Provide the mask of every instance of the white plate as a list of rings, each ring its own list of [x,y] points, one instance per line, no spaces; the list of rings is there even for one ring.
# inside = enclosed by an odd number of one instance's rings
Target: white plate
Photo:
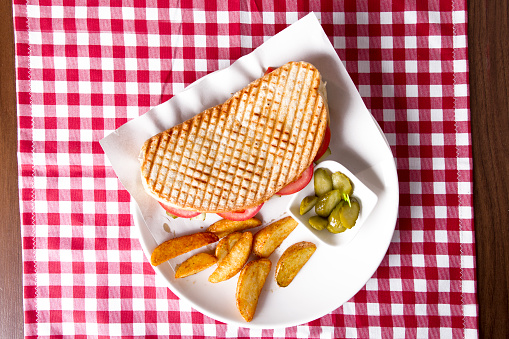
[[[316,242],[317,250],[289,287],[281,288],[276,285],[272,272],[262,292],[254,319],[249,324],[243,320],[236,308],[235,297],[237,277],[218,284],[208,283],[207,278],[212,269],[183,279],[174,279],[173,267],[186,255],[154,268],[164,283],[181,299],[187,301],[197,310],[215,319],[234,325],[255,328],[275,328],[293,326],[313,320],[333,311],[356,294],[373,274],[383,258],[391,241],[397,217],[399,192],[395,163],[389,147],[377,124],[367,109],[332,45],[314,15],[310,14],[265,42],[253,52],[239,59],[228,68],[209,74],[151,111],[125,124],[101,140],[101,144],[117,176],[133,198],[132,209],[143,249],[148,259],[156,246],[173,236],[163,230],[163,223],[168,222],[161,207],[144,192],[140,177],[138,154],[144,141],[153,135],[191,117],[204,108],[221,103],[229,93],[233,93],[261,75],[267,67],[282,64],[291,60],[306,60],[318,68],[327,84],[327,88],[332,136],[331,145],[332,154],[329,159],[340,162],[367,186],[378,198],[376,205],[353,239],[344,246],[331,246],[318,241],[305,227],[299,226],[271,257],[274,267],[282,251],[295,242],[306,240]],[[265,223],[285,214],[291,196],[270,199],[259,213]],[[199,231],[214,221],[215,215],[208,215],[206,222],[176,220],[169,222],[174,236]]]
[[[358,234],[364,223],[368,218],[376,205],[378,198],[361,180],[341,164],[335,161],[328,160],[322,162],[314,168],[315,173],[318,168],[327,168],[333,173],[338,171],[346,175],[350,180],[354,188],[352,197],[357,199],[361,208],[359,215],[354,227],[339,234],[335,234],[331,233],[326,230],[319,231],[311,227],[308,222],[309,218],[316,215],[314,208],[304,215],[300,215],[300,206],[303,199],[308,196],[315,195],[314,186],[314,173],[311,181],[300,191],[293,195],[292,199],[288,207],[288,213],[303,226],[307,228],[318,240],[332,246],[345,246]]]
[[[192,276],[181,279],[174,279],[174,271],[169,262],[154,268],[157,274],[161,276],[173,292],[180,298],[189,302],[193,308],[216,320],[242,327],[257,328],[276,328],[294,326],[314,320],[333,311],[354,296],[366,283],[376,270],[384,256],[390,243],[395,225],[398,206],[398,183],[393,159],[387,159],[376,166],[356,175],[374,184],[377,178],[383,178],[384,182],[377,182],[382,186],[372,186],[378,200],[375,207],[355,236],[347,243],[340,246],[332,246],[320,241],[305,227],[300,224],[270,258],[273,264],[272,270],[262,291],[254,319],[249,324],[243,320],[236,308],[235,293],[238,275],[225,282],[213,284],[207,280],[213,268]],[[304,240],[314,242],[317,246],[317,250],[292,283],[286,288],[278,287],[274,279],[274,268],[280,255],[289,245]],[[147,259],[157,244],[145,223],[136,202],[132,202],[135,225],[138,227],[141,243]]]
[[[236,308],[235,293],[238,275],[225,282],[215,284],[209,283],[207,279],[213,268],[184,279],[174,279],[173,263],[166,263],[154,268],[178,297],[189,302],[193,308],[217,320],[238,326],[253,328],[275,328],[293,326],[311,321],[331,312],[353,297],[366,283],[376,270],[384,256],[390,243],[394,229],[397,215],[399,190],[394,160],[388,151],[386,158],[373,166],[353,175],[367,185],[377,198],[376,204],[370,214],[363,221],[362,227],[355,230],[355,235],[339,246],[334,246],[320,241],[304,226],[300,225],[271,256],[273,267],[262,292],[254,319],[249,324],[243,320]],[[280,255],[289,245],[302,240],[314,242],[318,249],[289,287],[283,288],[278,287],[274,280],[274,268]],[[137,204],[133,202],[134,219],[140,233],[140,239],[147,258],[157,245],[142,216]],[[350,157],[342,158],[343,163],[350,163]],[[354,157],[363,157],[363,154],[354,154]]]

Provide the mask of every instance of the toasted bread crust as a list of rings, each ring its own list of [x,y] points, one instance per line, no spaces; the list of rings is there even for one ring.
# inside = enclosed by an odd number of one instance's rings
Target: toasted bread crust
[[[282,188],[299,177],[306,168],[310,166],[321,144],[328,121],[328,108],[324,86],[319,71],[312,65],[305,62],[291,62],[256,80],[235,94],[223,104],[208,109],[190,119],[147,140],[143,146],[140,155],[142,182],[147,193],[165,204],[182,209],[204,212],[224,212],[242,210],[257,206],[266,201]]]

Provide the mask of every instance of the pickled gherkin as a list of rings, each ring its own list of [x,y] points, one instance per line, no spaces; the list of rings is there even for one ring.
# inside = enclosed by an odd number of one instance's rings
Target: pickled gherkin
[[[353,192],[353,187],[351,182],[349,178],[344,174],[338,171],[338,172],[333,173],[331,176],[333,189],[339,190],[341,194],[341,196],[346,195],[351,195]]]
[[[330,224],[328,224],[326,228],[330,233],[335,233],[333,234],[341,233],[347,230],[348,229],[342,226],[338,227],[334,227]]]
[[[331,213],[328,218],[328,224],[326,228],[329,232],[334,233],[340,233],[344,232],[347,228],[343,226],[340,216],[341,211],[343,207],[344,206],[348,204],[343,200],[335,207]]]
[[[319,216],[313,216],[309,218],[308,222],[310,225],[312,227],[317,230],[322,230],[327,227],[328,223],[327,219],[323,218]]]
[[[305,214],[313,208],[316,204],[318,200],[318,197],[314,196],[307,196],[301,201],[300,210],[300,215],[304,215]]]
[[[342,200],[341,195],[339,190],[332,190],[319,197],[317,202],[315,206],[315,210],[316,214],[322,217],[327,218],[330,214],[334,208]]]
[[[327,169],[323,168],[320,168],[315,171],[314,180],[314,186],[315,194],[319,197],[324,194],[332,190],[333,188],[333,184],[331,175]]]
[[[343,205],[339,214],[340,220],[342,225],[347,228],[350,229],[355,226],[355,224],[359,215],[360,210],[360,206],[357,200],[353,198],[351,198],[351,206],[345,203]]]
[[[345,201],[341,200],[332,211],[328,217],[328,223],[332,228],[337,229],[341,228],[343,226],[341,222],[340,216],[340,212],[342,208],[345,204]]]

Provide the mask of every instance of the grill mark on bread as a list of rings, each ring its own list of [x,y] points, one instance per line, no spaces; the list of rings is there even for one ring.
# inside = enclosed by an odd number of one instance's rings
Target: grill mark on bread
[[[308,148],[307,144],[302,142],[301,137],[307,132],[304,128],[305,124],[305,118],[302,113],[305,110],[301,107],[305,106],[305,105],[309,98],[308,97],[309,91],[302,92],[296,108],[297,113],[299,129],[296,133],[294,141],[296,149],[300,149],[302,144],[302,154],[296,160],[296,151],[292,155],[292,160],[291,164],[293,173],[295,173],[296,177],[299,177],[305,169],[309,163]],[[303,77],[304,85],[306,87],[308,83],[312,89],[313,80],[313,76],[312,71],[306,68],[306,73]]]
[[[305,148],[305,152],[313,153],[314,148],[317,141],[311,137],[316,134],[316,125],[317,115],[321,114],[321,110],[317,112],[318,107],[320,107],[321,103],[321,96],[317,93],[312,93],[309,98],[305,105],[305,110],[310,110],[316,113],[309,117],[310,121],[306,123],[306,121],[303,125],[309,126],[308,130],[303,136],[299,136],[299,140],[304,140],[304,145],[308,145]],[[320,80],[313,76],[311,83],[313,89],[315,85],[317,86]]]
[[[255,141],[253,145],[251,146],[249,162],[252,166],[253,170],[251,174],[251,179],[248,183],[246,190],[246,196],[248,203],[252,203],[255,198],[253,191],[253,189],[262,189],[264,188],[259,186],[263,184],[264,177],[263,166],[261,169],[259,163],[261,157],[266,161],[267,155],[263,149],[265,132],[268,126],[267,121],[263,125],[259,122],[266,114],[263,108],[265,104],[267,96],[267,91],[264,89],[262,93],[263,86],[266,85],[266,79],[265,75],[260,82],[260,84],[257,98],[254,102],[254,109],[257,109],[256,101],[257,103],[261,92],[264,96],[256,122],[256,127],[263,126],[263,130],[262,134],[257,127]]]
[[[275,140],[276,148],[276,152],[273,165],[273,168],[279,168],[284,160],[284,151],[286,151],[286,145],[280,141],[282,141],[282,137],[284,130],[283,123],[280,123],[278,113],[281,109],[281,105],[283,96],[283,90],[277,90],[281,88],[280,84],[282,79],[285,82],[284,87],[285,89],[289,78],[288,76],[289,72],[285,69],[282,68],[281,73],[286,71],[287,75],[286,76],[279,76],[275,88],[273,102],[270,109],[271,115],[275,115],[274,122],[273,131],[272,129],[271,139]],[[271,187],[274,182],[278,178],[281,171],[277,172],[271,171],[267,187]],[[283,152],[283,156],[278,156],[279,152]]]
[[[196,189],[194,180],[196,173],[196,160],[197,148],[199,148],[199,136],[198,136],[200,121],[201,119],[196,115],[191,121],[190,132],[189,130],[188,140],[187,138],[185,150],[189,150],[187,165],[185,169],[185,178],[184,184],[187,188],[187,194],[185,202],[186,205],[192,205],[192,201],[194,201],[196,193]]]
[[[213,194],[209,192],[211,185],[211,174],[214,169],[214,163],[209,157],[211,152],[216,152],[215,148],[213,139],[216,132],[216,127],[212,130],[211,126],[211,122],[213,118],[218,119],[219,111],[212,109],[212,114],[206,114],[207,120],[207,127],[205,130],[205,140],[204,144],[205,150],[201,153],[207,152],[207,157],[205,160],[204,172],[202,173],[206,176],[204,192],[200,198],[206,205],[208,208],[210,205],[210,201]]]
[[[227,115],[224,110],[224,105],[222,105],[220,111],[220,115],[223,126],[222,129],[223,133],[218,144],[218,150],[220,157],[217,165],[218,177],[218,181],[216,181],[216,186],[214,189],[214,196],[216,203],[214,207],[218,208],[221,201],[221,193],[226,177],[224,170],[225,164],[227,160],[227,153],[226,155],[227,147],[226,145],[228,142],[231,131],[229,127],[229,120]]]
[[[151,143],[150,146],[150,153],[151,155],[150,160],[149,175],[150,185],[152,186],[154,182],[154,179],[152,178],[154,169],[157,165],[156,161],[158,160],[153,158],[157,158],[157,149],[159,145],[160,141],[160,139],[158,138],[154,138]]]
[[[269,113],[272,123],[271,129],[269,130],[265,129],[263,133],[263,139],[268,138],[269,142],[267,146],[266,155],[264,159],[264,163],[262,169],[263,176],[260,187],[255,197],[257,197],[269,186],[271,174],[272,174],[275,163],[274,159],[277,158],[278,145],[280,145],[284,131],[285,120],[288,114],[285,114],[282,122],[281,119],[282,116],[281,111],[284,96],[277,98],[277,92],[275,92],[273,101]],[[283,66],[278,72],[278,85],[280,80],[284,80],[284,88],[287,89],[289,85],[288,81],[291,73],[292,65],[290,65],[290,70]],[[279,136],[275,137],[275,132],[279,132]],[[265,174],[270,170],[270,174],[266,177]],[[275,147],[275,151],[271,152],[272,147]],[[281,129],[277,130],[279,125],[281,125]],[[280,92],[284,93],[285,91]]]
[[[238,106],[243,109],[241,124],[246,130],[245,139],[242,146],[242,151],[239,163],[239,167],[242,168],[240,185],[239,186],[239,200],[233,203],[233,209],[240,205],[241,206],[246,200],[249,201],[249,193],[246,189],[245,185],[250,183],[254,175],[256,163],[252,161],[252,157],[253,149],[257,142],[257,134],[255,130],[258,123],[260,115],[258,116],[255,124],[253,116],[256,101],[260,92],[259,80],[256,80],[253,87],[252,87],[246,97],[246,100],[241,100],[241,105]],[[252,171],[249,167],[253,167]],[[242,155],[246,155],[243,158]]]
[[[220,156],[217,162],[217,167],[218,179],[216,182],[213,192],[214,196],[213,199],[215,202],[214,208],[218,208],[221,202],[221,192],[224,184],[226,180],[225,168],[227,156],[227,145],[231,131],[228,127],[229,120],[227,112],[223,109],[224,105],[222,105],[220,111],[220,118],[222,123],[221,128],[223,132],[218,143],[218,153]]]
[[[235,107],[234,118],[234,124],[235,122],[239,125],[238,129],[239,129],[233,144],[231,157],[234,161],[233,166],[230,166],[227,170],[228,175],[232,176],[231,185],[231,189],[227,191],[227,196],[222,200],[225,200],[225,203],[228,207],[230,204],[230,195],[235,194],[239,194],[242,190],[242,184],[244,183],[243,172],[239,174],[239,169],[241,169],[242,159],[242,155],[247,143],[248,139],[248,134],[244,135],[242,133],[242,128],[246,128],[243,125],[244,115],[241,118],[239,122],[237,119],[237,113],[241,104],[236,101],[238,100],[231,100],[238,103]],[[221,196],[224,194],[226,186],[225,188],[224,186],[221,192]],[[248,101],[251,94],[247,94]],[[237,151],[239,153],[237,159],[236,155]],[[242,170],[244,170],[246,166],[242,166]],[[243,99],[241,95],[239,101]],[[244,113],[245,115],[246,111],[244,108]],[[249,128],[247,128],[247,132],[249,132]],[[235,205],[234,201],[231,202]],[[229,161],[232,163],[232,160]]]
[[[205,205],[204,208],[210,208],[210,203],[212,195],[209,191],[211,186],[212,177],[212,173],[214,169],[214,162],[211,153],[215,154],[216,150],[212,149],[215,148],[213,139],[217,129],[217,124],[213,124],[212,121],[217,120],[218,111],[213,108],[207,111],[208,114],[204,114],[208,117],[208,124],[206,132],[206,138],[203,146],[207,145],[208,155],[206,162],[205,170],[207,175],[206,189],[204,190],[203,199]]]
[[[187,130],[189,121],[185,121],[181,126],[180,132],[180,136],[177,142],[175,152],[179,157],[177,175],[176,179],[177,183],[180,183],[180,188],[177,195],[176,199],[177,203],[186,206],[184,204],[187,193],[186,191],[182,189],[184,176],[183,169],[185,169],[184,156],[184,151],[188,133]]]
[[[281,157],[280,162],[281,170],[277,174],[277,178],[276,182],[275,193],[284,186],[280,182],[280,180],[285,181],[289,174],[288,171],[288,161],[287,157],[289,148],[291,153],[293,150],[289,142],[290,140],[290,136],[286,128],[287,125],[288,111],[290,106],[290,101],[292,100],[293,94],[297,86],[294,86],[291,91],[286,90],[290,79],[294,79],[292,77],[293,62],[290,67],[283,91],[282,90],[281,103],[278,108],[278,112],[284,110],[287,114],[284,115],[284,119],[281,123],[281,130],[280,137],[278,142],[277,149],[281,148],[283,144],[285,147],[285,155]],[[297,74],[295,74],[295,78],[297,78]],[[279,159],[276,156],[275,159]],[[296,72],[298,73],[298,69]]]
[[[165,165],[167,162],[169,165],[169,160],[166,154],[166,151],[173,135],[173,133],[163,133],[158,134],[159,139],[159,143],[156,154],[162,153],[163,155],[160,168],[154,173],[156,181],[154,188],[154,190],[158,192],[158,194],[162,194],[164,191],[164,187],[165,187],[162,183],[160,179],[161,177],[161,173],[165,171],[165,177],[167,177],[169,170]]]
[[[321,108],[320,112],[315,113],[319,115],[317,122],[315,119],[315,123],[311,126],[314,127],[317,131],[315,132],[320,134],[318,135],[324,135],[326,127],[327,127],[328,123],[328,113],[329,115],[327,103],[324,98],[320,97],[319,96],[318,100],[318,104]],[[321,141],[319,141],[315,138],[314,146],[312,150],[313,154],[316,154],[321,145]],[[326,122],[324,123],[326,124],[321,124],[322,121]]]
[[[224,182],[223,167],[224,159],[226,151],[224,144],[228,140],[230,132],[228,126],[228,116],[225,112],[224,107],[225,103],[218,108],[219,114],[219,118],[222,124],[221,130],[223,130],[223,133],[228,133],[227,135],[223,134],[221,135],[219,140],[216,144],[217,150],[217,159],[214,165],[217,175],[217,179],[215,182],[212,192],[213,195],[212,200],[216,204],[211,207],[216,208],[220,201],[220,195],[221,187]]]
[[[173,159],[175,152],[177,148],[178,140],[180,133],[172,133],[167,149],[170,151],[166,153],[169,159]],[[166,197],[169,198],[172,203],[176,202],[178,192],[172,189],[170,185],[165,184],[165,188],[163,192],[166,192]],[[173,181],[177,178],[178,170],[178,163],[174,161],[169,163],[169,171],[168,175],[170,175]]]
[[[296,167],[297,177],[301,175],[305,169],[309,166],[309,158],[308,154],[309,150],[309,145],[304,141],[306,141],[305,137],[308,132],[308,127],[311,117],[309,116],[304,116],[303,112],[306,108],[309,101],[313,99],[313,93],[308,91],[302,93],[297,107],[297,115],[300,120],[299,126],[299,130],[296,137],[296,149],[303,149],[301,156],[295,159],[295,152],[293,155],[292,160],[292,164],[295,163]],[[305,84],[309,83],[312,88],[315,77],[314,70],[308,68],[304,76],[303,80]]]
[[[251,113],[249,116],[249,131],[255,135],[250,138],[251,143],[250,144],[245,172],[249,175],[250,179],[246,183],[248,187],[244,187],[246,192],[245,199],[249,202],[252,198],[250,188],[254,182],[253,178],[258,174],[259,175],[257,165],[257,156],[261,156],[262,151],[256,152],[258,154],[254,155],[255,151],[260,148],[260,134],[258,130],[259,123],[261,115],[257,113],[255,116],[256,103],[259,97],[260,92],[261,88],[261,81],[259,81],[257,87],[256,85],[257,90],[255,95],[250,97],[248,104],[251,109],[246,111]]]
[[[161,141],[161,137],[159,134],[159,137],[155,137],[152,142],[150,150],[154,150],[154,152],[150,152],[152,156],[151,160],[151,166],[149,172],[149,174],[151,188],[154,184],[154,180],[157,184],[157,173],[159,169],[161,161],[159,157],[157,157],[159,150]],[[156,171],[155,173],[153,172]]]
[[[233,116],[233,129],[238,130],[238,132],[236,135],[235,140],[229,139],[233,142],[232,151],[230,157],[230,162],[231,166],[227,170],[228,175],[231,179],[231,181],[227,196],[224,200],[226,200],[225,204],[228,206],[235,202],[230,200],[230,196],[238,194],[239,188],[243,181],[238,173],[241,160],[241,155],[247,138],[242,134],[242,120],[239,121],[237,118],[238,106],[236,100],[232,100],[232,103],[229,109],[229,113]],[[235,103],[235,111],[232,115],[232,107]],[[221,194],[223,195],[225,186]]]
[[[211,141],[212,139],[210,152],[213,154],[211,164],[210,163],[211,171],[211,175],[209,180],[210,188],[208,191],[210,198],[209,204],[209,208],[214,208],[215,195],[214,191],[217,184],[218,176],[218,171],[217,164],[220,160],[218,157],[220,154],[218,147],[221,140],[220,136],[218,134],[218,129],[221,130],[222,128],[221,111],[217,106],[213,108],[213,112],[212,117],[214,118],[211,122],[213,126],[215,126],[212,136]],[[216,138],[220,138],[217,142]]]
[[[260,140],[255,139],[254,147],[259,150],[254,157],[253,164],[254,164],[253,169],[254,172],[247,188],[247,198],[249,199],[253,190],[261,190],[264,188],[259,186],[263,184],[264,174],[264,165],[259,166],[258,164],[261,156],[266,163],[268,156],[262,149],[266,132],[270,125],[269,120],[270,122],[271,117],[270,113],[267,113],[266,103],[269,96],[271,74],[270,73],[260,79],[259,91],[255,103],[255,107],[262,93],[263,99],[261,105],[259,105],[260,109],[256,125],[260,127],[260,120],[264,118],[263,133],[258,133],[255,135],[260,136]],[[250,149],[250,159],[253,159],[253,153]],[[257,178],[256,171],[262,171]],[[254,180],[261,176],[261,179],[257,181]],[[238,204],[242,204],[244,202],[239,200]],[[256,194],[253,199],[256,199]]]
[[[224,177],[220,186],[218,187],[220,190],[218,194],[218,205],[223,201],[222,196],[226,186],[229,184],[228,179],[229,175],[228,170],[228,163],[231,163],[231,155],[227,154],[227,151],[232,140],[231,136],[232,136],[233,127],[235,124],[236,119],[233,115],[229,114],[232,100],[231,99],[226,110],[223,109],[224,105],[222,107],[221,111],[225,114],[226,118],[226,125],[224,129],[227,133],[227,135],[223,135],[222,141],[224,140],[227,146],[223,146],[225,150],[223,154],[223,159],[220,166],[220,175],[224,173]]]
[[[198,149],[196,153],[196,165],[192,183],[195,184],[194,187],[196,191],[202,190],[206,187],[207,177],[203,178],[204,174],[205,165],[206,157],[203,163],[203,148],[205,144],[206,133],[206,129],[204,127],[204,122],[208,115],[200,115],[200,121],[197,134],[198,134],[198,141],[195,145],[195,149],[198,144]],[[188,204],[193,205],[199,205],[201,201],[201,197],[200,194],[193,194],[193,200]]]
[[[276,78],[272,71],[268,76],[267,85],[266,97],[262,105],[262,109],[266,112],[267,119],[262,136],[263,139],[268,138],[269,141],[261,170],[263,174],[258,186],[254,188],[255,192],[255,200],[259,198],[264,189],[269,186],[270,179],[274,166],[274,162],[272,158],[276,155],[270,152],[270,151],[274,141],[275,140],[276,146],[275,154],[277,154],[277,145],[279,142],[279,138],[275,138],[274,135],[276,129],[278,113],[277,111],[273,111],[272,107],[276,101],[275,97],[277,92],[271,91],[272,78],[276,80],[275,88],[281,78],[280,75]],[[278,73],[278,75],[285,71],[281,69]],[[270,104],[266,104],[268,100],[272,100]],[[253,190],[252,186],[249,190]],[[268,164],[270,168],[267,168]]]
[[[199,160],[199,155],[203,142],[200,142],[200,134],[202,122],[201,116],[195,116],[192,126],[191,130],[195,135],[195,139],[194,141],[189,138],[187,142],[192,142],[188,165],[186,172],[190,179],[188,184],[189,190],[186,200],[186,205],[194,205],[194,201],[196,200],[197,194],[198,189],[199,189],[196,178],[199,176],[198,168]]]
[[[168,151],[173,142],[178,139],[178,134],[172,133],[166,133],[162,132],[160,139],[166,138],[166,143],[163,151],[164,153],[163,159],[162,163],[168,162],[168,166],[164,178],[161,178],[161,170],[158,171],[157,182],[165,183],[168,177],[172,175],[171,163],[170,159],[171,159],[170,155]],[[165,193],[166,185],[162,184],[157,193],[164,195]],[[158,185],[153,189],[157,190]],[[164,181],[159,180],[163,179]]]
[[[180,187],[175,198],[175,202],[185,207],[185,199],[187,195],[187,191],[182,189],[183,183],[185,176],[185,170],[186,166],[184,152],[186,146],[187,140],[187,136],[189,135],[188,128],[189,124],[189,120],[181,124],[180,132],[175,147],[174,154],[177,154],[178,158],[178,164],[176,174],[175,183],[180,186]]]
[[[184,145],[183,158],[185,161],[182,170],[184,176],[184,180],[181,186],[181,191],[187,192],[186,193],[183,199],[183,204],[186,205],[192,194],[191,189],[192,175],[192,171],[191,166],[192,160],[193,150],[195,143],[190,141],[191,135],[195,134],[196,128],[196,117],[192,118],[194,119],[189,120],[188,129],[188,133]]]
[[[318,94],[310,91],[307,94],[306,99],[301,103],[302,111],[302,118],[303,120],[302,125],[304,127],[300,129],[299,134],[297,140],[297,148],[303,147],[304,156],[299,158],[299,172],[302,173],[310,165],[310,161],[303,161],[310,158],[308,154],[312,152],[311,151],[313,144],[312,142],[308,143],[307,140],[307,136],[309,135],[313,119],[313,115],[304,115],[303,112],[307,110],[311,102],[316,102]],[[310,84],[311,88],[314,88],[313,84],[317,81],[321,81],[317,77],[317,69],[310,69],[310,71],[307,75],[306,82]],[[314,160],[311,158],[311,162]]]
[[[307,131],[304,126],[307,126],[306,121],[306,117],[304,117],[302,113],[306,107],[307,103],[312,99],[312,93],[302,91],[296,108],[299,128],[297,133],[292,133],[291,138],[294,138],[295,145],[296,149],[302,149],[302,154],[299,154],[297,160],[295,160],[296,156],[296,152],[293,152],[291,160],[291,165],[290,176],[294,173],[296,178],[300,176],[305,169],[309,166],[309,156],[307,156],[309,147],[306,142],[301,142]],[[303,78],[305,85],[309,82],[311,87],[313,87],[314,71],[307,68]],[[291,132],[294,132],[293,128]]]
[[[301,91],[296,101],[292,92],[292,102],[289,109],[292,111],[295,110],[296,113],[292,120],[291,125],[289,139],[289,144],[293,145],[294,149],[298,149],[298,143],[302,126],[302,119],[299,115],[299,110],[303,96],[304,95],[304,99],[307,99],[307,92]],[[302,160],[306,157],[301,154],[297,154],[297,152],[292,152],[289,163],[290,165],[288,176],[297,178],[301,174],[304,169],[300,169],[300,161],[295,161],[296,155]],[[308,69],[307,67],[304,69],[299,69],[296,77],[297,85],[301,81],[303,82],[302,86],[304,86],[308,83],[306,81],[307,77]],[[293,126],[298,126],[298,130],[296,132]],[[305,74],[299,76],[302,71]],[[305,149],[302,150],[305,152]]]
[[[201,116],[200,123],[197,129],[197,133],[198,139],[193,148],[193,154],[190,156],[196,158],[196,163],[195,170],[193,174],[193,179],[191,185],[194,189],[194,190],[198,191],[206,187],[209,176],[206,176],[202,179],[205,173],[204,172],[206,169],[206,156],[204,160],[203,152],[207,150],[205,141],[207,137],[207,131],[206,127],[207,123],[205,121],[209,122],[208,115],[205,114]],[[201,200],[200,194],[193,194],[191,198],[193,200],[187,200],[186,203],[191,206],[199,204]],[[199,145],[197,150],[195,151],[197,145]],[[202,142],[198,141],[202,140]]]
[[[162,157],[158,157],[158,159],[160,158],[161,160],[159,164],[159,168],[156,171],[156,181],[155,185],[154,190],[160,193],[165,185],[162,185],[163,180],[162,182],[160,179],[163,174],[165,178],[167,174],[167,169],[164,165],[166,158],[165,156],[169,141],[169,135],[165,133],[164,133],[160,135],[159,139],[159,143],[157,147],[156,155],[157,155],[161,153],[164,155]]]
[[[236,122],[238,125],[238,131],[237,136],[232,154],[232,158],[234,159],[235,163],[234,162],[235,169],[234,171],[235,175],[232,181],[232,186],[230,192],[238,195],[240,188],[242,184],[243,180],[242,176],[238,174],[238,169],[241,163],[241,156],[243,152],[247,138],[247,136],[242,133],[242,118],[239,122],[237,115],[240,107],[239,103],[239,99],[242,95],[238,95],[237,100],[232,100],[230,107],[230,114],[234,113],[233,114],[234,118],[234,123]],[[229,205],[229,198],[225,204]]]

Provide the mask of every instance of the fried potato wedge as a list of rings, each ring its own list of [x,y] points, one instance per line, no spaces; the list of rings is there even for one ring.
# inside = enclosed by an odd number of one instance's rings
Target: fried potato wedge
[[[242,231],[247,229],[256,227],[261,225],[261,221],[256,218],[252,218],[242,221],[234,221],[226,219],[222,219],[216,222],[209,227],[207,231],[215,233],[219,238],[223,238],[229,234],[238,231]]]
[[[156,247],[151,256],[151,262],[153,266],[157,266],[166,261],[188,252],[219,240],[219,238],[214,233],[208,232],[200,232],[171,239],[163,243]]]
[[[217,258],[212,254],[201,252],[203,253],[198,253],[192,256],[186,260],[178,266],[175,272],[175,278],[183,278],[195,274],[204,270],[213,265],[217,262]]]
[[[248,323],[253,319],[256,309],[260,293],[264,285],[271,268],[272,263],[269,259],[264,258],[252,261],[245,265],[241,272],[237,283],[236,296],[236,305],[242,316]]]
[[[253,252],[260,257],[265,258],[270,256],[273,252],[283,241],[296,227],[299,224],[291,217],[289,216],[272,223],[262,229],[255,234],[253,242]]]
[[[301,269],[306,263],[316,250],[316,245],[310,242],[302,241],[287,248],[280,258],[276,266],[275,277],[277,284],[281,287],[285,287],[290,284]]]
[[[218,244],[216,246],[215,253],[216,259],[217,257],[218,262],[222,261],[224,258],[233,247],[237,241],[241,238],[242,234],[242,233],[238,232],[234,232],[219,240]]]
[[[215,271],[210,275],[208,280],[213,283],[215,283],[227,280],[234,276],[240,271],[247,261],[251,252],[253,236],[251,232],[244,232],[239,240],[235,244],[226,256],[219,262],[217,267]]]

